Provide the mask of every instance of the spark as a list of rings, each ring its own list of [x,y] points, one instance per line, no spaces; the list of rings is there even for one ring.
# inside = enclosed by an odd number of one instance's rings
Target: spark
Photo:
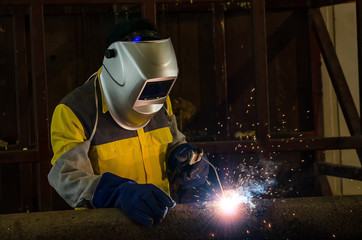
[[[241,196],[238,192],[234,191],[227,191],[229,192],[225,192],[225,196],[222,196],[220,200],[219,201],[219,206],[222,213],[226,215],[234,215],[237,211],[240,206],[241,203],[245,203],[247,201],[245,196]]]
[[[243,208],[247,206],[251,208],[255,207],[254,203],[252,203],[251,198],[252,198],[250,192],[244,192],[242,188],[237,188],[239,189],[235,189],[225,190],[223,195],[218,199],[217,204],[222,215],[226,216],[230,216],[237,215]]]

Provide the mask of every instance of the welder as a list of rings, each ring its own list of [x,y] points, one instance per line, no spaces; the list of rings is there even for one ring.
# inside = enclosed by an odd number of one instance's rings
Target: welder
[[[122,209],[132,220],[147,226],[160,223],[169,209],[176,205],[171,195],[169,176],[172,176],[172,182],[178,182],[181,189],[190,189],[204,184],[209,171],[209,166],[200,155],[204,153],[186,142],[185,136],[178,130],[172,109],[169,94],[178,76],[178,69],[176,57],[170,38],[162,39],[153,24],[146,20],[138,18],[124,21],[116,25],[109,35],[102,65],[85,83],[64,97],[54,110],[51,125],[51,142],[54,155],[51,161],[53,166],[48,176],[49,183],[72,208],[104,208],[113,207]]]

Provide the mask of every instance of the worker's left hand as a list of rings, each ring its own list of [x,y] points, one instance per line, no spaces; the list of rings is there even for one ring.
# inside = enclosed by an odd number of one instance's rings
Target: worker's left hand
[[[209,163],[204,159],[208,160],[206,154],[203,154],[202,150],[194,147],[190,144],[186,143],[178,146],[174,149],[169,158],[169,165],[171,172],[170,181],[172,182],[176,180],[176,178],[180,178],[180,183],[184,189],[195,187],[204,184],[208,175],[209,171]],[[197,158],[196,163],[193,163],[193,160]],[[195,158],[190,159],[193,155]]]
[[[133,220],[146,226],[156,225],[162,221],[168,211],[168,209],[174,207],[176,204],[170,196],[158,187],[152,184],[139,184],[132,180],[120,177],[109,172],[105,172],[100,179],[96,189],[94,193],[92,202],[95,208],[100,208],[115,207],[120,208]]]

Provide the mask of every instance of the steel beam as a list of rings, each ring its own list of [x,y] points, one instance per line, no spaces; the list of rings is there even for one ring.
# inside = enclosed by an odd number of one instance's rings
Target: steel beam
[[[47,87],[45,59],[44,19],[43,5],[40,0],[38,0],[33,2],[30,8],[29,19],[30,28],[31,50],[32,78],[34,100],[33,100],[35,112],[35,123],[37,148],[38,152],[37,155],[38,195],[38,206],[40,210],[51,210],[51,190],[47,179],[47,175],[50,170],[50,165],[49,161],[50,157],[50,151],[49,147],[50,143],[49,134],[49,130],[47,96]]]
[[[194,239],[358,239],[362,234],[362,196],[344,196],[342,197],[319,197],[303,198],[269,199],[255,201],[255,208],[239,208],[240,212],[234,216],[228,217],[222,216],[215,203],[205,203],[200,205],[188,204],[180,204],[171,209],[162,223],[153,227],[143,227],[133,222],[119,209],[74,210],[0,215],[0,233],[1,239],[76,239],[80,240],[105,239],[111,240],[116,239]]]
[[[362,181],[362,169],[361,167],[357,167],[342,165],[327,163],[318,162],[317,164],[316,162],[316,169],[319,175],[326,175],[339,177],[352,179]]]
[[[142,16],[147,19],[149,20],[156,25],[156,1],[154,0],[142,0]]]
[[[217,121],[221,123],[217,125],[217,129],[218,133],[217,138],[219,140],[224,140],[228,139],[228,134],[229,130],[227,118],[228,114],[228,95],[227,86],[226,57],[225,53],[226,49],[225,34],[225,19],[223,6],[219,3],[215,3],[213,7],[213,21],[214,35],[219,37],[214,37],[215,57],[215,68],[216,90],[216,97]]]
[[[361,136],[361,121],[355,104],[344,74],[334,47],[329,35],[328,31],[320,11],[319,9],[310,9],[311,17],[312,21],[320,48],[322,54],[335,91],[351,136]],[[362,149],[356,149],[357,154],[362,165]]]
[[[253,0],[252,3],[253,31],[254,42],[255,62],[256,93],[257,97],[257,109],[258,115],[257,120],[259,124],[257,127],[257,138],[260,140],[263,153],[266,157],[268,154],[265,147],[268,142],[270,135],[270,131],[269,127],[270,123],[269,114],[269,103],[268,80],[267,51],[266,28],[265,4],[265,0]]]
[[[20,150],[18,151],[0,151],[0,165],[2,164],[6,164],[25,163],[29,163],[33,162],[34,163],[38,161],[37,156],[38,151],[36,150]]]
[[[320,7],[326,6],[343,3],[352,2],[351,0],[298,0],[266,0],[266,8],[297,8]],[[227,5],[233,5],[231,4],[239,5],[237,4],[253,1],[251,0],[229,1],[225,0],[156,0],[157,3],[201,3],[220,2],[224,2],[229,4]],[[38,0],[42,3],[47,5],[51,5],[78,4],[98,4],[101,2],[98,0]],[[0,0],[0,4],[8,5],[11,4],[31,4],[32,0]],[[102,3],[106,4],[123,3],[139,3],[144,0],[102,0]]]
[[[356,106],[354,102],[345,77],[337,55],[322,16],[318,9],[310,9],[312,22],[315,29],[316,34],[320,47],[321,52],[326,63],[327,68],[339,102],[349,130],[352,136],[356,136],[361,134],[360,120]]]
[[[349,149],[362,148],[362,136],[356,136],[354,137],[339,137],[317,138],[304,138],[290,137],[282,139],[270,139],[268,145],[266,146],[269,152],[301,151],[322,150]],[[256,142],[248,140],[249,141],[225,141],[203,142],[193,142],[192,144],[198,147],[203,148],[205,152],[213,154],[238,153],[249,152],[261,152],[261,144],[258,140]]]

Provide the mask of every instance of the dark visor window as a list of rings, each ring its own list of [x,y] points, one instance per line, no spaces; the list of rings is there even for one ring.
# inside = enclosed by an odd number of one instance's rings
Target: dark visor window
[[[170,89],[174,80],[173,79],[171,80],[155,82],[148,82],[144,88],[139,98],[139,100],[152,100],[164,97],[166,96]]]

